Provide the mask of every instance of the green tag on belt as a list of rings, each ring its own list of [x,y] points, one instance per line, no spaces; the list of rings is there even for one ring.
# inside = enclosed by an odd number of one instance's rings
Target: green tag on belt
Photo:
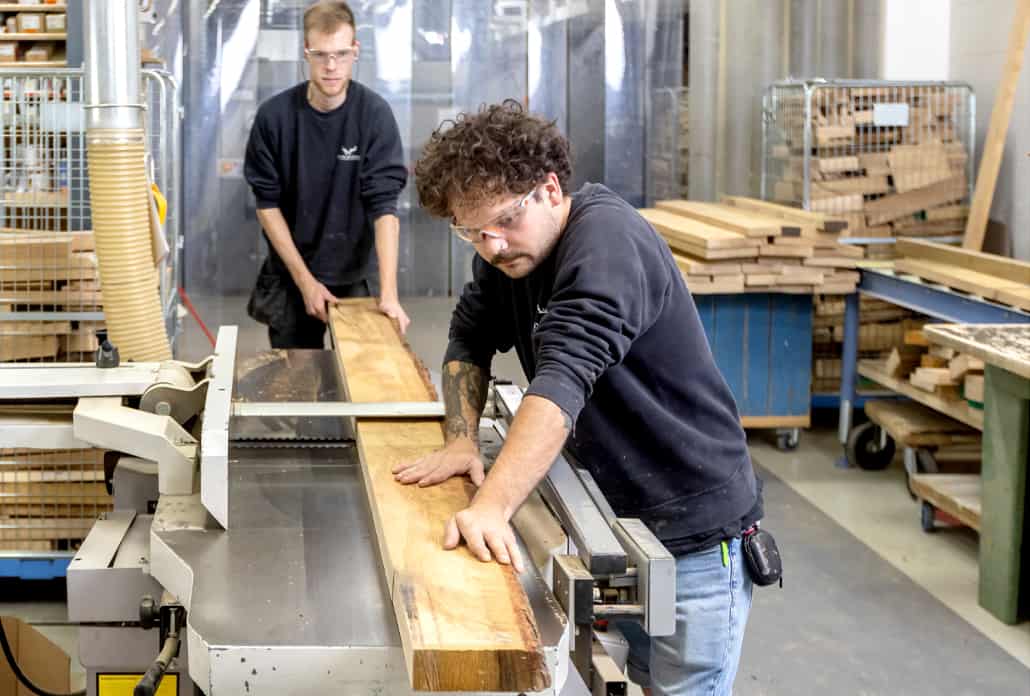
[[[726,541],[721,541],[722,561],[723,567],[728,567],[729,563],[729,556],[728,545]]]

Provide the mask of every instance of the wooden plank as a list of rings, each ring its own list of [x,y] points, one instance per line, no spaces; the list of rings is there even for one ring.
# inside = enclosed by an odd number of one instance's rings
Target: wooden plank
[[[97,308],[102,306],[102,296],[100,291],[92,290],[73,291],[65,290],[44,290],[0,289],[0,302],[13,305],[27,305],[31,306],[50,305],[69,307]]]
[[[1000,302],[1025,310],[1030,311],[1030,287],[1024,288],[1005,288],[999,289],[995,299]]]
[[[983,373],[969,373],[964,377],[963,384],[963,397],[968,400],[980,403],[984,403],[985,387],[985,379]]]
[[[873,152],[869,153],[863,153],[858,155],[859,162],[866,175],[885,175],[890,174],[890,170],[887,153],[881,152]]]
[[[857,267],[857,263],[856,259],[847,257],[827,256],[814,256],[803,261],[804,265],[816,267],[835,268],[845,268],[849,269]]]
[[[906,400],[882,399],[866,401],[865,412],[870,420],[884,428],[893,439],[901,445],[911,447],[934,447],[970,443],[979,443],[981,438],[980,432],[962,423],[921,404]]]
[[[811,195],[813,199],[820,199],[851,194],[876,195],[888,193],[890,189],[886,175],[852,177],[823,181],[813,181],[811,185]]]
[[[95,515],[89,517],[33,518],[14,518],[0,517],[0,541],[32,541],[70,539],[84,539],[95,522]]]
[[[705,282],[693,280],[687,283],[688,289],[693,294],[733,294],[741,292],[745,289],[745,277],[742,273],[735,276],[712,276],[710,281]]]
[[[457,512],[467,507],[475,490],[468,478],[458,477],[432,487],[404,486],[395,480],[390,470],[397,462],[417,458],[444,446],[443,429],[439,420],[397,422],[357,418],[356,434],[362,469],[388,588],[392,599],[413,689],[431,691],[538,691],[550,685],[531,608],[513,567],[479,561],[464,546],[445,552],[441,544],[445,524]],[[374,300],[351,300],[331,308],[331,329],[341,376],[349,399],[355,402],[424,401],[436,399],[426,371],[401,340],[392,321],[377,311]]]
[[[975,186],[963,242],[963,248],[979,251],[982,247],[987,228],[990,209],[1003,154],[1007,131],[1015,99],[1030,27],[1030,0],[1019,0],[1016,4],[1015,16],[1012,23],[1007,58],[991,111],[991,116]]]
[[[848,156],[828,157],[822,157],[813,159],[812,164],[815,170],[824,175],[859,171],[861,167],[858,156],[849,155]]]
[[[982,484],[980,474],[913,474],[909,479],[913,492],[916,496],[957,519],[965,525],[975,530],[980,531],[982,514],[981,495]]]
[[[974,372],[983,372],[985,366],[983,360],[967,354],[959,354],[949,362],[949,372],[953,379],[957,380],[963,378],[967,373]]]
[[[894,347],[891,351],[885,363],[885,370],[892,378],[902,379],[907,377],[911,372],[920,362],[920,354],[919,349],[902,345],[902,348]]]
[[[777,273],[769,273],[765,274],[749,274],[745,275],[745,286],[751,287],[760,286],[769,286],[776,285],[781,276]]]
[[[967,181],[964,174],[959,174],[926,187],[916,189],[903,193],[888,195],[869,202],[865,205],[868,224],[874,226],[894,220],[916,212],[961,200],[967,193]]]
[[[29,359],[57,357],[58,348],[58,337],[54,335],[19,335],[15,336],[0,336],[0,362]]]
[[[1030,286],[1030,262],[1021,261],[983,252],[921,240],[903,240],[899,239],[896,244],[896,251],[899,256],[948,264]]]
[[[762,257],[796,258],[801,259],[809,259],[813,257],[814,253],[814,249],[809,246],[779,245],[764,244],[758,248],[758,255]]]
[[[757,247],[761,240],[753,240],[735,232],[663,210],[653,209],[641,209],[637,211],[672,245],[674,242],[682,242],[687,245],[705,250]]]
[[[741,426],[748,429],[791,428],[806,428],[810,427],[810,415],[804,415],[802,416],[741,416]]]
[[[725,262],[710,262],[690,257],[677,253],[673,253],[674,259],[678,267],[684,274],[691,275],[707,275],[711,276],[724,275],[739,275],[741,272],[741,264],[733,261]]]
[[[963,402],[954,402],[943,399],[934,394],[915,387],[906,380],[901,380],[888,376],[883,361],[873,360],[859,360],[858,369],[859,374],[893,391],[897,392],[944,414],[982,431],[983,427],[983,412],[973,409]]]
[[[37,321],[1,321],[0,326],[0,337],[11,336],[63,335],[72,333],[71,322]]]
[[[814,225],[819,230],[827,232],[838,232],[846,228],[846,222],[833,216],[769,202],[758,199],[738,196],[723,196],[721,202],[739,208],[753,211],[779,218]]]
[[[748,237],[764,238],[781,234],[781,225],[776,218],[763,217],[742,213],[729,206],[723,206],[701,202],[681,200],[663,200],[656,203],[658,209],[705,223]]]
[[[965,205],[958,204],[954,205],[946,205],[926,210],[926,220],[929,222],[951,220],[966,219],[969,214],[969,207]]]
[[[935,282],[989,299],[994,299],[999,289],[1014,289],[1022,287],[1022,284],[949,264],[905,258],[895,260],[895,270],[901,273],[908,273]]]
[[[945,147],[940,141],[908,145],[895,145],[888,154],[888,163],[896,192],[902,193],[926,187],[951,177],[953,173]]]
[[[103,482],[61,482],[41,484],[2,481],[0,485],[0,498],[4,503],[4,512],[10,512],[9,506],[27,506],[31,507],[46,506],[60,506],[61,514],[67,514],[65,505],[89,505],[95,501],[99,503],[111,501]]]
[[[862,194],[858,193],[851,194],[837,194],[822,198],[815,198],[811,201],[809,206],[811,210],[820,212],[841,214],[854,211],[860,211],[864,209],[864,199]]]
[[[807,284],[818,285],[824,282],[826,273],[820,269],[801,266],[794,267],[785,267],[781,274],[777,284],[789,285],[792,284]]]

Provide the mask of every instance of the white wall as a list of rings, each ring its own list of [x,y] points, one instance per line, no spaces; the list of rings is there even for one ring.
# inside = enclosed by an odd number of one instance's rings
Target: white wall
[[[890,80],[948,80],[949,60],[949,29],[951,13],[947,0],[887,0],[884,7],[883,78]]]
[[[949,79],[969,82],[975,91],[977,106],[977,172],[994,100],[1006,58],[1011,24],[1015,10],[1015,0],[951,0],[951,14]],[[991,218],[1007,224],[1010,243],[1007,249],[989,249],[1010,254],[1016,258],[1030,261],[1030,137],[1030,62],[1025,54],[1004,150],[1004,155],[993,199]]]

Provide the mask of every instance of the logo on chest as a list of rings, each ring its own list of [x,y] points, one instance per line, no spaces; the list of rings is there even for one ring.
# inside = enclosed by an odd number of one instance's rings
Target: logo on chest
[[[359,146],[349,147],[350,148],[341,146],[340,152],[337,156],[338,160],[343,161],[357,161],[361,159],[361,157],[357,152]]]

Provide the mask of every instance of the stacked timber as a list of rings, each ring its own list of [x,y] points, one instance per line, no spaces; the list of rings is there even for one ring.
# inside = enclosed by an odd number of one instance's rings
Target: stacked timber
[[[740,198],[727,198],[721,204],[679,200],[658,201],[655,208],[641,209],[641,213],[667,241],[690,290],[695,294],[728,294],[749,292],[811,294],[844,294],[853,292],[858,281],[857,262],[863,255],[862,249],[839,243],[832,220],[823,216],[775,205],[776,210],[764,209],[762,201]]]
[[[92,232],[50,232],[2,228],[0,232],[0,312],[94,312],[103,309]],[[96,322],[50,321],[31,319],[0,320],[0,362],[19,361],[77,361],[89,358],[89,354],[96,349],[95,331],[102,326]]]
[[[813,376],[812,389],[814,393],[835,393],[839,391],[842,368],[842,358],[843,330],[845,307],[844,299],[838,296],[816,295],[814,302],[813,333]],[[915,315],[908,310],[877,299],[861,296],[860,301],[860,319],[858,342],[858,354],[860,359],[884,360],[894,346],[902,342],[905,333],[918,325]]]
[[[71,450],[0,449],[0,550],[31,551],[68,550],[78,548],[99,514],[111,510],[113,501],[104,484],[103,450],[91,449]]]
[[[968,152],[961,138],[969,104],[964,93],[947,87],[826,87],[816,88],[808,118],[811,128],[810,148],[805,150],[804,133],[806,122],[804,96],[798,93],[796,106],[781,104],[781,112],[789,115],[773,122],[782,143],[771,151],[774,172],[770,187],[773,200],[798,206],[803,202],[807,175],[810,210],[846,217],[850,235],[865,237],[912,237],[962,234],[968,214]],[[877,252],[890,252],[890,245],[874,245]]]
[[[982,252],[919,240],[899,240],[897,246],[898,258],[895,262],[895,270],[899,273],[915,276],[930,282],[944,285],[959,291],[1020,309],[1030,311],[1030,263]]]

